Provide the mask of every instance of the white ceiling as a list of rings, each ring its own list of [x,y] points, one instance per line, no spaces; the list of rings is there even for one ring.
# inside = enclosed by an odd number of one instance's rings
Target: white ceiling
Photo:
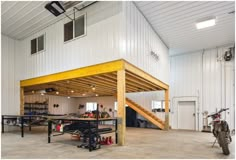
[[[142,2],[135,2],[135,3],[162,39],[170,49],[170,54],[175,54],[188,52],[198,50],[205,48],[210,48],[226,44],[235,42],[234,32],[235,24],[235,14],[227,14],[235,9],[234,2],[229,2],[225,1],[219,2],[214,1],[208,2],[207,1],[191,2],[164,1]],[[47,1],[1,1],[1,25],[2,29],[1,32],[6,35],[15,39],[23,39],[36,32],[54,23],[65,16],[63,14],[56,18],[48,11],[44,7]],[[202,17],[215,16],[217,17],[217,22],[216,26],[201,30],[197,30],[195,26],[195,21]]]
[[[170,48],[170,55],[190,52],[203,49],[211,48],[235,42],[235,14],[229,14],[227,13],[235,10],[235,6],[234,1],[197,1],[199,2],[193,1],[192,2],[186,1],[185,2],[171,1],[167,2],[163,1],[159,1],[151,2],[147,1],[143,2],[139,1],[140,2],[135,2],[136,5],[147,19],[154,29],[166,44]],[[197,30],[195,26],[195,22],[199,19],[210,16],[216,16],[216,25],[212,27],[206,28],[201,30]]]
[[[65,17],[65,15],[61,15],[57,17],[56,17],[43,7],[50,1],[1,1],[1,32],[5,35],[6,35],[15,39],[23,39],[34,33],[39,31],[52,24]],[[71,4],[75,2],[63,1],[65,2],[63,2],[66,6]],[[71,14],[72,10],[71,8],[67,10],[67,14]],[[76,3],[81,2],[80,0]]]

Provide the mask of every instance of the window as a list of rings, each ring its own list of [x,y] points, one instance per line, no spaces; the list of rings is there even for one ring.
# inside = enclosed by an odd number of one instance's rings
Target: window
[[[83,15],[81,16],[76,19],[65,24],[64,25],[64,42],[80,37],[84,35],[85,35],[85,19],[86,19],[85,15]]]
[[[162,107],[162,102],[160,101],[152,101],[152,109],[161,109]]]
[[[73,39],[73,21],[69,22],[65,24],[64,25],[64,41],[67,41]]]
[[[87,102],[86,105],[86,111],[92,111],[97,110],[97,103],[95,102]]]
[[[42,35],[36,38],[31,40],[31,54],[35,54],[36,53],[44,50],[44,37],[46,36]]]

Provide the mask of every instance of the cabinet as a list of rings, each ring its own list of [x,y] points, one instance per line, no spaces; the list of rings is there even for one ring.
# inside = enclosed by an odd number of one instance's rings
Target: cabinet
[[[48,104],[46,103],[25,103],[24,106],[24,115],[43,115],[48,114]]]

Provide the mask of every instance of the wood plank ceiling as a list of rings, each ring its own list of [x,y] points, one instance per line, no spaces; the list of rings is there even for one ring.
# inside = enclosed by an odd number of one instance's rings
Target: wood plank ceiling
[[[112,72],[110,73],[97,75],[86,77],[60,81],[26,87],[24,88],[25,92],[25,95],[35,94],[39,94],[44,93],[44,94],[61,96],[76,97],[83,97],[106,96],[114,96],[117,92],[117,74],[116,72]],[[126,71],[126,93],[139,92],[152,91],[161,90],[159,86],[144,79],[135,74],[128,71]],[[56,91],[46,93],[43,91],[47,88],[54,88],[55,90]]]
[[[160,36],[170,49],[170,55],[184,53],[209,48],[213,48],[221,45],[233,43],[235,42],[235,14],[228,14],[235,10],[235,1],[144,1],[135,2],[136,5],[147,19],[154,29]],[[211,16],[216,16],[216,26],[207,28],[201,30],[197,30],[195,26],[196,21],[202,18],[208,17]]]

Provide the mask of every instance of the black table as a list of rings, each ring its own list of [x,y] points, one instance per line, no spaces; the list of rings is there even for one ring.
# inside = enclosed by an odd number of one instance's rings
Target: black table
[[[40,118],[44,121],[46,122],[47,120],[47,116],[49,115],[2,115],[2,133],[6,132],[4,130],[4,125],[8,125],[9,124],[4,124],[4,120],[8,119],[11,120],[17,120],[19,118],[21,122],[20,124],[21,134],[22,139],[24,136],[24,121],[27,120],[29,121],[28,128],[29,126],[29,131],[31,131],[31,127],[34,126],[40,126],[38,125],[32,125],[31,121],[32,122],[35,118]],[[54,116],[66,116],[64,115],[56,115],[50,114],[49,116],[53,117]],[[16,126],[17,127],[16,125],[12,125],[12,126]]]
[[[52,134],[53,130],[52,132],[52,122],[56,120],[64,122],[64,121],[77,122],[84,122],[88,123],[89,129],[89,136],[88,134],[89,140],[89,151],[92,151],[91,144],[91,140],[90,142],[91,136],[91,123],[96,123],[98,125],[99,122],[107,121],[111,121],[115,122],[115,130],[104,133],[100,133],[100,134],[104,134],[108,133],[115,132],[115,141],[117,145],[118,139],[118,133],[117,128],[118,130],[117,123],[117,119],[115,118],[98,118],[100,119],[92,118],[68,118],[52,117],[48,117],[48,143],[51,143],[51,138],[52,136],[56,136],[64,134],[63,131],[61,134],[53,135]]]

